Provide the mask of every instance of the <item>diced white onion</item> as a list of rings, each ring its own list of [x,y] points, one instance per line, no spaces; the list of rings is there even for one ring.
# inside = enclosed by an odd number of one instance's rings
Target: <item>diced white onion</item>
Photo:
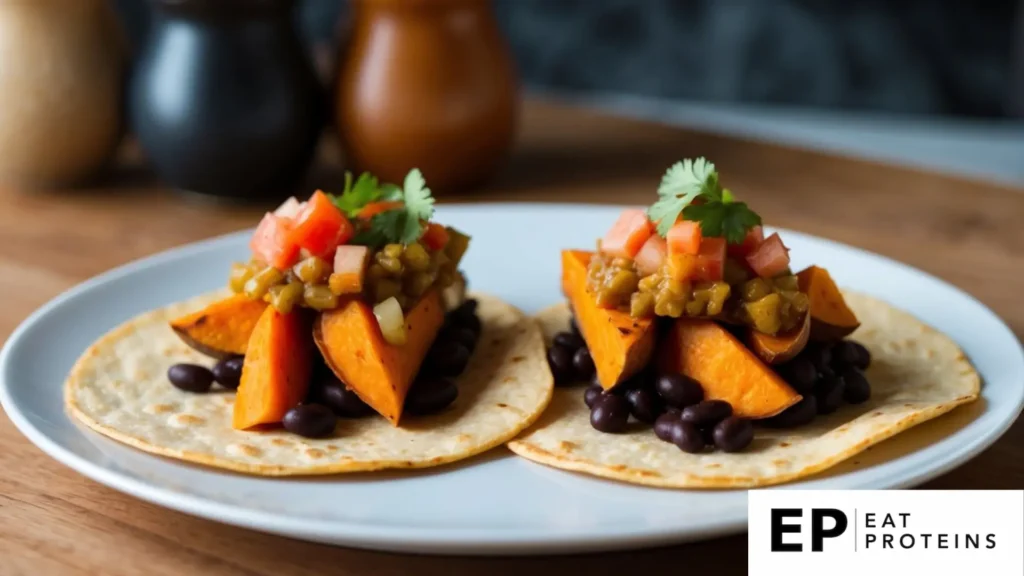
[[[303,206],[295,197],[290,197],[279,206],[274,212],[275,216],[286,218],[293,218],[296,216]]]
[[[404,316],[401,307],[396,298],[392,297],[376,305],[373,310],[381,330],[384,339],[390,344],[398,346],[404,345],[406,341],[406,333]]]
[[[333,265],[333,269],[334,273],[345,274],[355,274],[361,277],[364,271],[369,255],[369,250],[366,246],[348,245],[341,245],[336,250]]]

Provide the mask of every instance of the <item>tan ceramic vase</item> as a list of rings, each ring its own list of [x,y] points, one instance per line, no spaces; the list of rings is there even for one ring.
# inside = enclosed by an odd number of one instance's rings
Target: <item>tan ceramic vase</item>
[[[76,184],[92,176],[106,163],[120,139],[122,90],[125,60],[121,32],[106,0],[0,0],[0,183],[21,186],[47,186]]]
[[[411,168],[420,168],[434,193],[440,195],[460,191],[480,183],[493,173],[512,145],[517,117],[518,89],[511,55],[498,27],[489,0],[354,0],[348,37],[341,48],[335,98],[336,121],[349,164],[356,170],[369,170],[386,181],[399,182]]]

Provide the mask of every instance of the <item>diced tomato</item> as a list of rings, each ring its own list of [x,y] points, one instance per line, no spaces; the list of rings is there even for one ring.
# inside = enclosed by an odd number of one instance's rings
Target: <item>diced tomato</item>
[[[403,203],[398,201],[381,201],[379,202],[373,202],[366,205],[359,211],[358,216],[364,219],[368,219],[375,215],[402,207]]]
[[[293,219],[305,204],[300,202],[293,196],[289,198],[285,201],[274,211],[274,215],[283,218]]]
[[[643,210],[637,209],[629,209],[624,211],[603,239],[601,247],[602,252],[615,257],[633,258],[654,232],[654,227]]]
[[[668,254],[668,247],[667,242],[658,235],[654,234],[648,239],[637,253],[634,259],[637,268],[641,275],[649,275],[658,271],[664,262]]]
[[[368,246],[343,245],[338,247],[335,253],[333,264],[333,271],[330,282],[330,288],[337,294],[350,294],[362,292],[366,268],[370,254]]]
[[[730,256],[746,257],[764,242],[764,235],[762,226],[754,226],[747,234],[743,241],[739,244],[732,244],[728,245],[727,252]]]
[[[750,254],[746,257],[746,261],[757,275],[763,278],[769,278],[774,277],[785,271],[789,267],[790,261],[789,250],[784,245],[777,232],[766,239]]]
[[[723,279],[724,267],[727,243],[725,238],[717,237],[707,237],[702,239],[700,249],[697,258],[696,268],[694,272],[694,280],[701,281],[719,281]]]
[[[325,258],[330,256],[338,246],[348,241],[354,234],[354,228],[345,216],[322,191],[317,191],[305,204],[296,216],[291,238],[295,244],[316,256]]]
[[[700,248],[702,235],[699,223],[692,221],[682,220],[673,225],[666,237],[670,254],[683,254],[698,255]]]
[[[432,250],[441,250],[447,245],[449,238],[448,232],[445,227],[436,223],[432,222],[427,224],[424,232],[421,237],[421,242]]]
[[[299,252],[299,246],[292,240],[291,235],[293,224],[292,220],[276,216],[271,213],[267,213],[259,224],[250,241],[250,249],[256,258],[280,270],[286,270],[294,264]]]

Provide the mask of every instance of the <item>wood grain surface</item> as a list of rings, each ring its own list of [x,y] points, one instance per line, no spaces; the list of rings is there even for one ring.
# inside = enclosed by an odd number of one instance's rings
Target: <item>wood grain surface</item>
[[[607,203],[648,203],[662,171],[677,158],[704,155],[714,160],[739,195],[761,212],[767,222],[842,241],[907,262],[967,290],[996,311],[1020,337],[1024,332],[1024,191],[994,185],[767,144],[721,137],[611,117],[558,104],[532,101],[525,107],[517,151],[494,183],[470,196],[444,197],[443,201],[529,201]],[[315,545],[230,527],[168,511],[107,489],[52,461],[21,436],[5,416],[0,416],[0,574],[209,575],[433,575],[492,574],[639,573],[676,566],[689,572],[742,573],[746,566],[746,538],[741,536],[658,550],[577,557],[494,559],[401,556]],[[88,190],[38,191],[0,190],[0,335],[5,339],[30,312],[68,287],[114,266],[177,245],[253,225],[264,207],[218,205],[163,189],[129,146],[122,158],[96,186]],[[1024,488],[1024,425],[1018,423],[998,443],[972,461],[926,485],[932,488]],[[336,190],[340,175],[335,148],[327,141],[307,184]]]

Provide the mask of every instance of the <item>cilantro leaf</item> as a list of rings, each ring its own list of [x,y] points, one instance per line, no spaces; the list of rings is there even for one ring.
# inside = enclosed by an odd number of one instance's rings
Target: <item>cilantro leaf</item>
[[[406,177],[402,189],[390,183],[377,187],[379,199],[402,202],[403,206],[374,215],[370,220],[367,227],[359,232],[353,239],[352,243],[366,246],[377,247],[390,243],[410,244],[418,240],[423,233],[423,223],[431,219],[434,212],[434,199],[419,169],[413,169]]]
[[[381,194],[379,199],[383,201],[401,201],[403,196],[402,188],[392,183],[383,183],[380,187]]]
[[[689,206],[699,197],[705,197],[711,199],[722,199],[722,194],[714,164],[702,157],[695,160],[687,159],[672,166],[665,173],[658,188],[659,200],[647,211],[651,220],[657,222],[657,232],[665,237],[685,208]]]
[[[761,224],[761,218],[743,202],[728,201],[723,200],[711,200],[703,204],[687,206],[683,211],[684,217],[688,220],[696,221],[700,223],[702,235],[712,237],[724,237],[730,245],[742,243],[750,229]]]
[[[429,221],[433,217],[435,201],[431,194],[431,190],[426,185],[425,179],[419,169],[414,169],[405,177],[404,188],[404,199],[409,218],[406,231],[406,235],[413,235],[411,239],[404,242],[414,242],[421,234],[421,222]]]
[[[335,206],[350,218],[355,217],[362,208],[368,204],[377,200],[381,195],[381,189],[378,184],[378,179],[367,171],[360,175],[353,185],[351,172],[345,172],[345,187],[343,193],[339,196],[332,196],[332,200]]]

